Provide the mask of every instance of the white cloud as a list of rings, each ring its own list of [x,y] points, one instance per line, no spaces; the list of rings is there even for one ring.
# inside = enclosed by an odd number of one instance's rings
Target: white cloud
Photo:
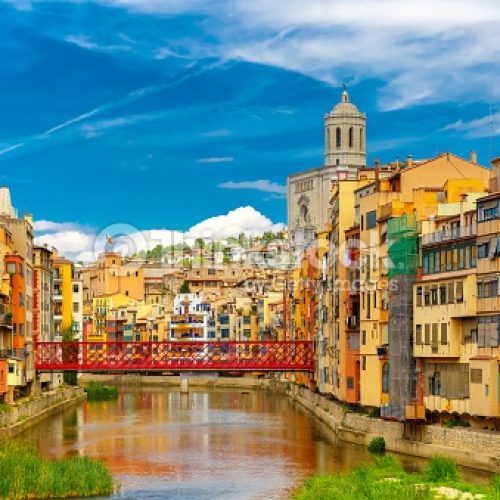
[[[223,128],[218,128],[220,129],[216,129],[200,134],[204,137],[226,137],[231,135],[231,130]]]
[[[24,146],[26,144],[23,142],[22,142],[9,146],[7,146],[1,149],[0,151],[0,155],[2,155],[13,151]]]
[[[34,222],[33,226],[35,231],[40,232],[61,232],[66,231],[81,230],[82,226],[78,224],[70,222],[68,223],[61,223],[45,220],[40,220]]]
[[[376,78],[388,82],[380,91],[379,102],[384,109],[395,109],[425,102],[465,99],[497,100],[500,96],[500,87],[495,84],[500,65],[500,3],[496,0],[359,0],[353,3],[342,0],[223,0],[93,0],[101,3],[150,14],[169,15],[196,13],[205,16],[204,26],[210,39],[201,48],[198,40],[186,41],[187,49],[200,57],[208,50],[222,59],[238,59],[266,64],[300,72],[333,84],[340,84],[345,79],[355,82],[365,78]]]
[[[469,121],[458,120],[458,121],[447,125],[441,129],[441,131],[456,130],[466,132],[466,136],[472,138],[487,137],[491,134],[493,136],[500,135],[500,111],[480,118]]]
[[[63,39],[67,42],[76,45],[81,48],[88,50],[91,50],[105,52],[110,52],[123,51],[127,52],[132,50],[131,46],[125,44],[107,45],[103,45],[92,41],[87,37],[83,35],[68,35]]]
[[[210,157],[206,158],[202,158],[197,160],[198,163],[227,163],[232,162],[234,161],[234,157]]]
[[[7,4],[8,3],[14,6],[17,10],[22,11],[28,12],[32,10],[32,4],[30,0],[5,0]]]
[[[278,231],[284,229],[284,224],[280,223],[275,224],[268,218],[250,206],[240,207],[225,214],[209,218],[193,226],[185,232],[175,230],[163,229],[140,230],[127,224],[113,224],[97,232],[81,226],[75,223],[61,223],[49,221],[35,221],[35,228],[38,233],[35,240],[36,244],[57,248],[60,254],[74,261],[94,261],[105,248],[106,236],[111,236],[113,240],[113,250],[121,252],[125,255],[131,255],[142,250],[151,250],[158,244],[167,246],[185,241],[192,246],[195,238],[201,237],[207,239],[222,239],[239,236],[242,232],[253,235],[259,235],[266,231]]]
[[[243,232],[254,235],[261,234],[265,231],[278,231],[284,228],[283,223],[273,224],[271,220],[250,206],[244,206],[231,211],[224,215],[216,216],[203,221],[190,228],[187,234],[192,237],[200,237],[218,239],[222,239],[238,235]]]
[[[229,181],[219,184],[218,187],[226,189],[249,189],[272,193],[281,194],[286,194],[286,186],[280,185],[276,183],[272,182],[268,180],[257,180],[255,181]]]

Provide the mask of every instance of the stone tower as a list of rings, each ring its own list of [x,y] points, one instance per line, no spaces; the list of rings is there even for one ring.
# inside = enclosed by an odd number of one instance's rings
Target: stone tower
[[[344,87],[340,102],[334,106],[331,112],[327,113],[324,118],[325,132],[325,158],[324,162],[325,166],[356,166],[361,167],[366,165],[366,115],[358,110],[356,106],[349,101],[349,95],[345,86]]]

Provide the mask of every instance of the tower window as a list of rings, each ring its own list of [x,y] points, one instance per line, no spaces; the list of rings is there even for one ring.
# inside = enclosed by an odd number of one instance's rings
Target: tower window
[[[352,148],[353,146],[353,138],[354,132],[352,127],[350,127],[349,132],[349,147]]]
[[[336,129],[336,147],[339,148],[341,147],[341,130],[338,126]]]
[[[360,150],[362,150],[364,149],[363,144],[364,146],[364,137],[363,130],[361,127],[360,132]]]

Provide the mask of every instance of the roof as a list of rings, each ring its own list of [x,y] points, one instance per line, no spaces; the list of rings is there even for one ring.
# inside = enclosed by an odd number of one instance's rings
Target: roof
[[[354,104],[349,101],[349,94],[345,88],[341,96],[341,101],[337,104],[334,107],[330,113],[330,115],[338,115],[342,116],[349,115],[359,115],[361,114],[358,109]]]

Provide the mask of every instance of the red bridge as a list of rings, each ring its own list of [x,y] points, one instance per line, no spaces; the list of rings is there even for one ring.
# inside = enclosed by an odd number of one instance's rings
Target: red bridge
[[[40,371],[175,371],[305,371],[312,372],[314,368],[313,341],[300,340],[279,342],[273,341],[210,342],[198,341],[170,342],[38,342],[35,346],[35,368]]]

